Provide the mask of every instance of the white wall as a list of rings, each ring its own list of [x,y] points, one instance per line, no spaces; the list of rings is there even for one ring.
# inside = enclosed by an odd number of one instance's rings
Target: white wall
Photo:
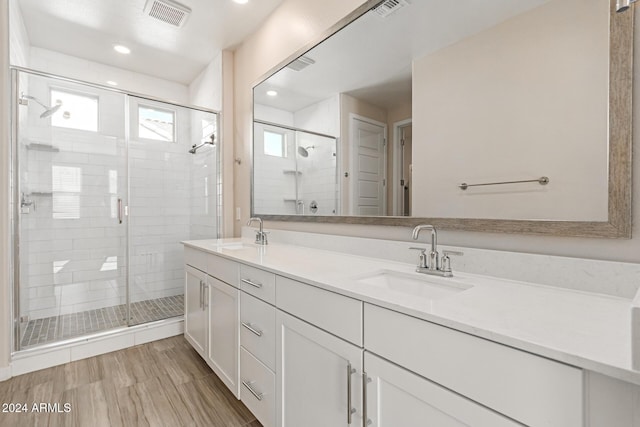
[[[11,65],[25,67],[29,67],[30,51],[30,42],[19,5],[18,0],[9,0],[9,9],[11,26],[9,27],[10,41],[10,61]]]
[[[210,109],[216,111],[222,111],[222,52],[220,52],[196,78],[192,81],[188,87],[189,95],[189,104]]]
[[[10,205],[10,169],[4,166],[10,164],[10,97],[10,85],[9,68],[10,64],[9,51],[9,15],[8,2],[4,1],[0,5],[0,56],[0,165],[0,204],[6,208],[0,210],[0,381],[8,378],[10,373],[8,369],[10,359],[11,337],[11,270],[11,233],[9,211],[6,207]]]
[[[297,128],[332,136],[336,137],[340,137],[340,95],[336,94],[324,100],[294,112],[294,124]]]
[[[288,0],[271,16],[267,23],[239,48],[236,54],[236,66],[239,70],[236,76],[236,153],[248,160],[251,132],[251,89],[261,75],[289,56],[308,40],[312,40],[362,2],[324,2],[320,5],[310,1],[304,2]],[[640,221],[635,220],[633,230],[633,238],[628,240],[585,238],[574,238],[441,230],[439,236],[442,243],[447,245],[565,256],[633,262],[640,262]],[[373,226],[346,224],[323,224],[284,222],[268,222],[265,227],[355,236],[363,236],[393,240],[409,240],[412,230],[408,227]],[[244,161],[240,166],[235,168],[235,204],[242,208],[243,220],[248,217],[250,190],[249,182],[250,168]],[[640,213],[640,157],[636,155],[633,164],[634,175],[633,180],[634,195],[633,212],[635,219]],[[640,100],[640,67],[634,67],[634,97]],[[635,59],[640,58],[640,29],[635,29]],[[640,120],[635,120],[634,125],[635,145],[640,144]],[[305,36],[301,38],[292,36],[301,25]],[[236,221],[236,235],[240,234],[240,221]],[[640,18],[640,10],[636,7],[633,11]]]
[[[189,90],[186,85],[114,67],[41,48],[31,47],[30,65],[32,69],[87,82],[103,85],[107,85],[107,81],[114,81],[118,83],[117,88],[134,93],[148,95],[164,100],[185,104],[189,104]]]
[[[413,64],[414,141],[413,149],[414,215],[422,217],[606,221],[608,216],[608,172],[607,151],[608,125],[608,3],[600,0],[555,0],[417,60]],[[474,183],[535,179],[547,175],[551,182],[544,186],[532,183],[472,188],[465,191],[458,188],[461,182]]]

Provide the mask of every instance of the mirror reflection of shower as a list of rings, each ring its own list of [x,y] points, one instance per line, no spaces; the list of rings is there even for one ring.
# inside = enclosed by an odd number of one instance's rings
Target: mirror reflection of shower
[[[28,105],[28,100],[32,100],[41,106],[46,110],[40,114],[40,118],[45,118],[49,117],[58,111],[62,105],[62,102],[60,101],[53,106],[48,106],[40,101],[35,97],[22,93],[21,94],[20,104],[24,105]]]
[[[311,146],[305,147],[299,146],[297,150],[299,155],[305,158],[307,158],[309,155],[309,150],[315,149],[316,147],[312,145]]]
[[[195,154],[197,150],[206,145],[216,146],[215,145],[215,136],[213,133],[210,137],[210,140],[205,141],[198,145],[197,144],[193,144],[191,149],[187,151],[192,154]]]

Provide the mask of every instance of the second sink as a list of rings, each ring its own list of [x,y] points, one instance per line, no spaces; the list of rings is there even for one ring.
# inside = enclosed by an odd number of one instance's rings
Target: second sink
[[[356,277],[357,282],[383,290],[404,295],[432,299],[437,299],[453,295],[471,288],[474,286],[447,278],[428,277],[414,273],[404,273],[391,270],[380,270],[373,273]]]

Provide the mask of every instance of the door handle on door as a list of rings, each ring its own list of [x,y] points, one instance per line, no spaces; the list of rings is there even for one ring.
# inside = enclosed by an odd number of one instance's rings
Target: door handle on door
[[[118,198],[117,201],[117,212],[119,225],[123,223],[123,200],[120,198]]]

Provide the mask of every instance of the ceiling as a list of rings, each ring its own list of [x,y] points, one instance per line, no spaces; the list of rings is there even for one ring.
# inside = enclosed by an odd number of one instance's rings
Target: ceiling
[[[480,32],[545,3],[550,0],[476,0],[440,1],[412,0],[405,6],[384,18],[370,11],[304,55],[310,57],[316,62],[300,72],[285,68],[258,86],[255,91],[256,102],[289,111],[295,111],[325,99],[337,93],[345,93],[385,109],[392,109],[411,102],[411,70],[413,60],[422,57]],[[278,97],[268,97],[265,92],[270,89],[278,91]]]
[[[181,29],[144,14],[145,0],[18,0],[30,41],[32,46],[48,49],[85,59],[189,85],[222,49],[233,49],[252,33],[283,0],[250,0],[248,4],[241,5],[229,0],[178,0],[193,11]],[[124,44],[133,51],[130,55],[117,54],[112,48],[114,44]]]

